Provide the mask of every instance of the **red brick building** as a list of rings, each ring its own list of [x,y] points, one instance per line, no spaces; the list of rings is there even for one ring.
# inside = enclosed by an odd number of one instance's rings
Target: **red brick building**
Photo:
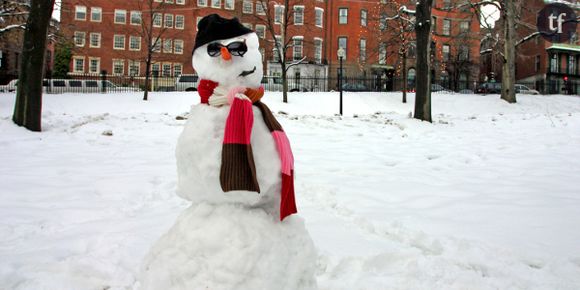
[[[549,42],[538,36],[532,38],[517,47],[516,72],[516,78],[517,82],[533,87],[544,93],[578,93],[580,88],[580,72],[578,68],[580,64],[580,40],[577,36],[580,28],[578,26],[576,33],[568,42],[559,44]],[[547,4],[542,0],[535,0],[526,2],[526,9],[522,9],[522,22],[528,24],[518,26],[518,40],[522,39],[537,31],[536,27],[538,14],[542,8]],[[575,10],[577,16],[580,14],[580,4],[569,4],[569,6]]]
[[[407,80],[410,87],[414,87],[416,50],[414,40],[415,35],[412,24],[415,1],[406,0],[390,1],[356,1],[338,0],[329,2],[329,31],[325,38],[329,39],[326,52],[329,57],[329,64],[332,72],[337,71],[339,66],[337,53],[339,46],[346,50],[343,66],[345,76],[358,76],[380,80],[381,86],[386,89],[401,89],[401,81],[395,81],[403,77],[403,69],[407,70]],[[468,6],[460,6],[461,1],[453,0],[434,0],[433,18],[432,52],[433,60],[432,81],[454,90],[473,87],[479,76],[479,67],[480,29],[476,13]],[[402,18],[394,17],[399,14]]]
[[[145,60],[147,53],[147,38],[161,38],[157,50],[154,54],[152,71],[159,71],[161,75],[168,76],[194,72],[191,63],[191,52],[193,48],[197,24],[201,18],[212,13],[217,13],[225,17],[238,17],[243,24],[255,30],[261,39],[261,45],[266,65],[266,74],[275,74],[276,67],[273,63],[273,38],[263,18],[270,16],[275,17],[283,6],[270,1],[268,7],[263,7],[260,0],[151,0],[143,1],[131,0],[120,2],[105,0],[63,0],[61,18],[63,32],[74,41],[73,59],[71,65],[71,73],[99,73],[104,70],[113,75],[143,75],[145,71]],[[290,1],[293,10],[291,24],[286,32],[287,40],[292,41],[296,48],[286,56],[290,60],[306,56],[305,64],[294,69],[309,65],[322,66],[325,73],[324,59],[322,55],[325,2],[317,0],[305,0],[303,1]],[[281,29],[277,23],[274,28],[277,35]]]
[[[284,7],[284,1],[246,0],[157,0],[113,2],[106,0],[63,0],[61,17],[62,29],[75,43],[71,73],[98,73],[105,69],[109,74],[126,75],[143,75],[145,71],[146,41],[142,23],[151,23],[152,15],[160,15],[153,18],[152,34],[160,37],[161,44],[154,56],[153,69],[167,76],[194,72],[189,61],[196,33],[196,24],[203,16],[213,13],[218,13],[225,17],[238,17],[242,23],[255,30],[260,37],[266,75],[280,75],[281,71],[275,46],[275,41],[283,42],[290,47],[286,55],[287,63],[302,61],[288,70],[288,75],[296,79],[303,77],[336,78],[339,65],[338,48],[342,47],[346,53],[343,64],[344,75],[377,80],[375,89],[401,89],[393,80],[402,77],[403,68],[407,71],[409,84],[414,85],[415,63],[414,33],[411,26],[390,18],[400,11],[411,11],[414,7],[414,1],[407,0],[393,1],[371,0],[350,1],[346,0],[288,0],[288,7]],[[451,88],[460,89],[478,78],[477,62],[479,50],[479,25],[470,9],[448,11],[447,6],[455,5],[456,0],[437,0],[433,11],[434,21],[433,52],[434,68],[432,73],[435,81],[439,81]],[[267,17],[274,21],[271,30],[267,23]],[[407,20],[412,21],[412,14],[404,13]],[[288,11],[288,19],[284,19],[284,11]]]

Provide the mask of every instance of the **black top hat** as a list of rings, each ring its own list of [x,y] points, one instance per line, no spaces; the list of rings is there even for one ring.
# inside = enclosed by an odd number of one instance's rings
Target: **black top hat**
[[[211,14],[201,19],[198,25],[198,30],[195,41],[193,51],[199,47],[216,40],[221,40],[243,35],[253,32],[252,30],[242,25],[237,18],[229,19],[223,18],[217,14]]]

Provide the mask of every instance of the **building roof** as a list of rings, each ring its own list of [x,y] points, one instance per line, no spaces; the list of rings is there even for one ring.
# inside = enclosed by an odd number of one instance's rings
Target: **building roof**
[[[580,45],[564,44],[558,44],[554,43],[549,47],[545,50],[560,50],[567,51],[580,52]]]

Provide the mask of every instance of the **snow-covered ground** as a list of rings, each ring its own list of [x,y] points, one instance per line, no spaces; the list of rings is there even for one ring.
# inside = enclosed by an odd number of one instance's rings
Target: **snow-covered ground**
[[[305,220],[318,251],[317,279],[321,289],[580,289],[580,98],[576,96],[518,96],[518,104],[507,104],[494,95],[434,94],[433,99],[433,124],[409,118],[414,103],[401,104],[400,94],[344,93],[344,117],[338,117],[338,93],[290,93],[288,104],[282,103],[280,93],[268,93],[264,100],[271,107],[289,135],[296,158],[296,182],[299,213]],[[195,93],[153,93],[148,102],[142,102],[140,94],[45,95],[43,118],[44,133],[31,133],[11,123],[14,94],[0,94],[0,289],[132,289],[143,257],[155,241],[170,228],[188,203],[175,195],[176,181],[175,146],[185,121],[175,119],[200,100]]]

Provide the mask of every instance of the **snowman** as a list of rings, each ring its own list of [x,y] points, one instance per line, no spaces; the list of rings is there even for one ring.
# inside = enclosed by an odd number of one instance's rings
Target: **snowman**
[[[177,219],[173,227],[153,245],[143,262],[139,280],[138,288],[155,290],[164,289],[252,289],[277,290],[316,289],[315,268],[317,258],[313,243],[302,219],[292,214],[297,213],[294,196],[294,176],[293,157],[288,140],[282,128],[266,105],[260,101],[264,91],[260,84],[263,75],[258,36],[239,22],[237,18],[227,20],[214,13],[199,21],[192,59],[193,66],[200,77],[198,90],[202,103],[192,106],[188,120],[178,141],[176,152],[178,175],[177,194],[193,203]]]

